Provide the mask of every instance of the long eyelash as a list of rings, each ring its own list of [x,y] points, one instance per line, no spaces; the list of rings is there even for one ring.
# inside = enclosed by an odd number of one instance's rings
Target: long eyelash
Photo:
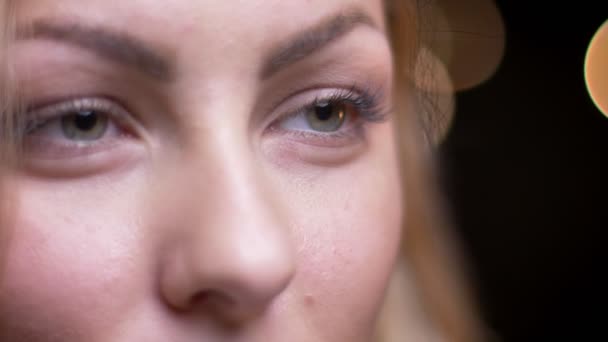
[[[388,116],[392,111],[390,107],[386,105],[384,100],[385,94],[384,90],[380,88],[376,89],[365,88],[361,88],[355,85],[348,89],[340,90],[328,97],[327,96],[317,98],[310,106],[311,108],[327,102],[334,103],[346,102],[356,108],[360,117],[366,121],[376,123],[382,122],[386,120]]]
[[[102,100],[91,98],[86,98],[80,99],[71,100],[48,106],[40,110],[34,109],[28,111],[30,117],[26,120],[23,130],[23,133],[27,134],[47,124],[52,120],[60,118],[63,115],[86,109],[92,109],[109,114],[116,120],[123,119],[118,115],[116,114],[116,110],[109,104]]]

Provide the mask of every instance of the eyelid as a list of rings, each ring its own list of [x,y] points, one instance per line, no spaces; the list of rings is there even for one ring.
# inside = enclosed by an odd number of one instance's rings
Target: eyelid
[[[385,99],[385,92],[380,88],[362,88],[355,85],[349,88],[342,87],[330,88],[326,88],[306,90],[292,96],[286,101],[278,106],[275,111],[280,114],[273,116],[271,127],[279,124],[284,121],[301,114],[319,104],[323,102],[343,102],[357,110],[358,117],[369,122],[380,122],[385,121],[391,111]]]
[[[368,125],[385,121],[392,111],[388,95],[382,88],[367,87],[363,88],[355,86],[348,87],[319,88],[303,91],[285,100],[273,111],[275,114],[270,115],[271,123],[265,126],[265,133],[272,139],[268,141],[283,141],[287,147],[299,149],[297,154],[306,160],[333,160],[332,154],[338,151],[343,151],[337,154],[349,154],[367,144]],[[351,108],[351,112],[344,123],[338,130],[325,132],[305,129],[295,129],[283,126],[284,122],[303,115],[317,104],[327,102],[341,103]]]
[[[120,166],[133,165],[136,160],[145,154],[145,148],[146,132],[139,123],[137,118],[116,101],[106,97],[99,97],[89,96],[53,102],[49,104],[36,106],[26,112],[24,129],[30,129],[22,135],[22,142],[24,150],[24,169],[33,174],[48,177],[76,177],[87,176],[116,169]],[[85,110],[93,110],[101,112],[111,121],[112,127],[101,139],[87,141],[72,141],[56,134],[56,129],[63,117]]]
[[[122,129],[129,133],[137,134],[139,130],[134,118],[126,109],[115,101],[107,98],[99,97],[84,97],[56,102],[49,105],[40,106],[36,106],[27,111],[27,115],[25,133],[29,133],[52,120],[60,118],[65,115],[79,111],[86,110],[93,110],[101,112],[108,115],[111,120]]]

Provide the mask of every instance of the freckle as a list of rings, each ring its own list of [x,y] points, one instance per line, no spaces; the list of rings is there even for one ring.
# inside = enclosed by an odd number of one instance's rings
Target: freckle
[[[305,305],[308,307],[314,307],[315,305],[315,300],[313,296],[311,295],[305,295],[304,300]]]
[[[196,28],[196,25],[191,23],[190,24],[186,24],[182,29],[182,33],[185,34],[190,34],[194,32]]]

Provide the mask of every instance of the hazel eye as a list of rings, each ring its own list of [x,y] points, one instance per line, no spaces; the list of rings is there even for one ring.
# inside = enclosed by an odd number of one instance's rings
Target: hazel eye
[[[333,133],[343,130],[346,123],[353,118],[354,113],[356,110],[343,101],[329,100],[324,100],[312,104],[298,111],[281,122],[281,127],[288,130],[297,131],[305,131],[317,133],[322,133],[326,134]]]
[[[298,159],[318,162],[322,160],[339,159],[338,154],[345,152],[363,151],[360,149],[368,145],[367,135],[372,124],[383,122],[390,112],[387,107],[390,103],[384,92],[380,90],[353,86],[349,88],[326,88],[312,89],[292,96],[275,109],[272,116],[276,119],[270,123],[265,133],[272,137],[285,139],[287,148],[297,148],[299,152],[295,154]]]
[[[85,110],[65,115],[60,118],[61,132],[64,137],[70,140],[77,141],[93,141],[101,139],[108,132],[109,122],[108,115],[92,110]]]
[[[27,142],[39,142],[69,144],[81,146],[88,145],[118,137],[124,132],[124,121],[129,117],[127,112],[118,105],[109,100],[94,98],[87,98],[63,102],[44,107],[30,112],[26,124]]]
[[[334,132],[339,130],[343,125],[346,119],[347,113],[347,109],[345,103],[334,103],[327,101],[316,104],[306,112],[306,120],[310,128],[315,131],[324,132]]]
[[[131,113],[114,100],[97,97],[68,100],[34,108],[26,112],[22,128],[23,132],[22,141],[24,162],[23,167],[35,174],[42,176],[80,177],[108,171],[115,167],[128,164],[137,153],[141,142],[139,135],[142,131]]]

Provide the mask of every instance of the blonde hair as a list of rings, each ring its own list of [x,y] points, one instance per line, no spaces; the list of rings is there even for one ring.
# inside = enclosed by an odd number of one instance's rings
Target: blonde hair
[[[378,342],[419,341],[444,341],[465,342],[486,340],[485,333],[475,309],[476,305],[466,276],[467,272],[459,249],[459,245],[446,218],[446,210],[439,195],[433,161],[433,145],[436,140],[436,125],[443,114],[435,104],[437,93],[432,88],[418,89],[417,84],[422,83],[415,77],[426,79],[421,82],[429,85],[436,79],[436,59],[424,46],[433,42],[424,40],[432,29],[432,22],[423,22],[432,19],[421,17],[422,6],[433,6],[431,1],[414,1],[394,0],[387,2],[387,19],[395,66],[395,80],[394,101],[397,133],[401,160],[401,169],[406,199],[404,230],[402,245],[402,257],[398,262],[386,296],[385,303],[378,322]]]
[[[15,99],[12,93],[14,87],[11,86],[12,74],[10,67],[8,50],[10,37],[12,36],[12,28],[15,26],[10,23],[15,18],[7,1],[0,1],[0,22],[2,26],[0,29],[0,137],[1,141],[0,148],[0,161],[4,164],[11,150],[8,145],[9,137],[12,133],[12,129],[13,125],[11,121],[14,116],[9,114],[14,106],[11,102]]]
[[[0,28],[0,124],[0,160],[5,161],[14,157],[15,150],[13,144],[16,140],[16,115],[12,115],[18,107],[16,93],[17,89],[14,85],[14,77],[9,58],[10,41],[14,34],[16,16],[13,3],[6,0],[0,0],[0,22],[2,26]]]
[[[0,0],[0,194],[3,194],[0,198],[0,281],[3,274],[4,260],[3,255],[6,251],[11,238],[11,230],[2,228],[8,225],[7,221],[10,219],[11,207],[13,201],[8,200],[4,194],[13,192],[6,188],[10,186],[9,174],[10,166],[15,164],[18,152],[17,143],[16,121],[17,117],[14,113],[20,107],[17,103],[18,96],[16,94],[17,88],[14,83],[14,77],[9,58],[10,39],[14,34],[16,16],[14,12],[14,6],[7,0]]]
[[[395,103],[402,172],[407,199],[406,203],[402,255],[397,263],[378,322],[377,342],[434,341],[474,342],[482,340],[482,329],[474,310],[473,301],[463,275],[463,267],[454,238],[450,235],[433,177],[432,156],[430,138],[432,127],[424,127],[424,123],[433,122],[431,115],[438,115],[424,104],[432,103],[432,92],[416,89],[412,74],[416,63],[426,63],[417,56],[422,46],[420,29],[424,26],[418,13],[420,4],[415,1],[395,0],[386,2],[387,18],[395,61]],[[14,1],[0,0],[0,143],[0,192],[5,193],[2,178],[7,165],[16,162],[17,148],[16,112],[19,108],[17,90],[8,58],[8,51],[15,24]],[[2,244],[9,240],[5,230],[0,228],[0,253],[5,249]],[[422,67],[432,77],[433,67]],[[0,221],[4,216],[2,210],[4,202],[0,202]],[[2,271],[0,262],[0,276]]]

